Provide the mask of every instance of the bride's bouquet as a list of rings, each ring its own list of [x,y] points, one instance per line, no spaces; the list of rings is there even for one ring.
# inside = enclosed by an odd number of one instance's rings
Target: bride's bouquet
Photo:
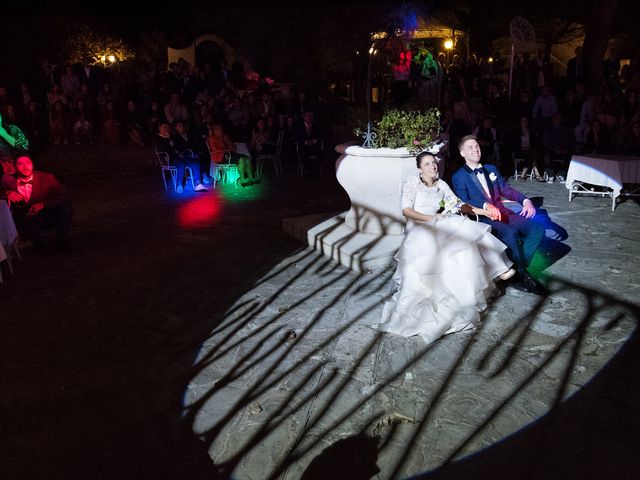
[[[455,214],[459,214],[461,210],[463,203],[459,198],[455,197],[444,197],[440,202],[439,207],[440,205],[440,213],[453,215]]]

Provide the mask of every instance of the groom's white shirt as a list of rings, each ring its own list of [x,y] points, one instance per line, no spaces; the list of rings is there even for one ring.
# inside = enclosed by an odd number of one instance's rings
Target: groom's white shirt
[[[491,198],[490,193],[486,178],[482,173],[477,173],[476,176],[478,180],[482,186],[488,198]],[[475,168],[482,168],[482,164],[478,164],[478,167]]]

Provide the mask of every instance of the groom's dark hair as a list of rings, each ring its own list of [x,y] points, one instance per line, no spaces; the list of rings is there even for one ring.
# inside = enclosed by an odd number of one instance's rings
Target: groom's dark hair
[[[458,142],[458,149],[461,150],[465,142],[472,139],[477,141],[477,137],[474,135],[465,135],[467,136],[463,136]]]

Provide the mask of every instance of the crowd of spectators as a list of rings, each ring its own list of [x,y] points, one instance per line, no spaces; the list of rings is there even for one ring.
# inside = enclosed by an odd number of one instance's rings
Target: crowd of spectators
[[[230,161],[238,165],[243,187],[260,181],[252,158],[262,153],[272,153],[280,141],[283,162],[316,177],[327,147],[332,144],[328,102],[297,89],[290,96],[273,87],[273,81],[262,77],[247,63],[235,62],[231,69],[209,64],[191,65],[181,59],[164,70],[156,69],[141,73],[133,69],[116,70],[93,66],[88,59],[82,64],[57,69],[46,60],[15,89],[0,85],[0,157],[4,190],[18,206],[23,205],[30,226],[55,226],[59,229],[58,247],[65,249],[71,209],[66,207],[53,215],[44,192],[30,190],[34,178],[33,165],[26,153],[98,143],[154,148],[167,152],[179,166],[179,178],[188,165],[197,190],[206,190],[211,162]],[[437,105],[442,110],[441,125],[450,147],[467,134],[475,135],[481,147],[483,162],[494,163],[506,174],[513,166],[516,157],[537,181],[563,180],[572,154],[640,154],[640,57],[636,54],[622,68],[616,51],[611,48],[602,64],[602,79],[595,88],[586,89],[581,48],[577,48],[564,76],[556,75],[540,49],[534,57],[520,56],[514,70],[511,99],[506,82],[472,60],[466,65],[458,61],[443,70],[441,90],[425,99],[418,83],[411,81],[411,69],[395,76],[392,103],[399,107],[413,95],[422,98],[422,107]],[[251,156],[237,153],[235,143],[246,143]],[[450,161],[460,161],[458,149],[449,148]],[[62,187],[52,180],[54,199]],[[39,229],[34,236],[34,245],[40,245]]]
[[[232,141],[247,143],[253,157],[265,149],[273,149],[281,131],[283,140],[282,155],[285,165],[294,166],[300,154],[311,175],[317,172],[317,159],[331,142],[330,116],[326,103],[297,88],[289,96],[273,87],[273,81],[262,77],[247,63],[235,62],[230,69],[210,64],[192,65],[181,59],[164,70],[156,69],[146,72],[97,67],[87,60],[82,64],[55,68],[46,60],[18,87],[11,90],[0,84],[0,110],[5,126],[12,124],[20,128],[28,139],[33,153],[66,145],[101,143],[151,148],[157,144],[160,124],[168,124],[170,138],[185,149],[184,138],[189,137],[189,149],[197,152],[201,166],[202,180],[206,180],[210,155],[207,143],[213,125],[220,125]],[[640,62],[636,54],[622,69],[616,51],[610,50],[602,64],[603,79],[596,88],[587,89],[584,82],[582,52],[578,47],[563,76],[556,75],[540,49],[535,56],[521,55],[516,62],[510,100],[507,82],[471,59],[466,64],[459,59],[443,71],[443,84],[435,101],[442,111],[442,128],[452,146],[464,135],[475,134],[482,148],[484,159],[509,169],[513,154],[525,159],[537,178],[562,174],[572,153],[640,154]],[[402,89],[400,97],[392,99],[392,103],[401,103],[412,94],[410,89]],[[456,149],[450,149],[452,159],[461,162]],[[410,79],[408,85],[418,85]]]
[[[449,136],[449,145],[456,145],[458,139],[468,134],[476,135],[481,146],[484,160],[496,163],[506,171],[513,167],[513,157],[526,159],[527,168],[533,168],[535,177],[541,181],[545,172],[550,179],[564,177],[571,154],[619,154],[640,155],[640,110],[638,100],[640,93],[640,59],[637,54],[622,69],[616,50],[610,48],[602,65],[602,79],[596,88],[586,89],[583,73],[582,49],[577,47],[573,58],[568,63],[566,75],[554,75],[541,49],[533,59],[526,55],[519,57],[514,72],[511,101],[508,97],[508,82],[479,71],[473,64],[463,65],[460,61],[447,71],[440,97],[443,132]],[[461,162],[454,147],[450,152],[452,159]]]
[[[182,59],[169,65],[167,70],[157,69],[146,72],[123,68],[121,72],[113,67],[107,68],[93,65],[87,58],[84,63],[56,68],[46,60],[17,88],[10,89],[0,84],[0,111],[6,125],[15,125],[23,131],[30,144],[30,152],[39,152],[59,147],[99,143],[136,147],[155,147],[161,124],[167,124],[172,141],[182,135],[190,135],[189,149],[196,151],[202,159],[208,158],[207,139],[213,124],[220,124],[233,142],[247,142],[253,155],[273,145],[280,131],[284,132],[283,158],[286,164],[291,165],[298,161],[293,143],[306,137],[304,112],[314,112],[315,123],[320,127],[318,142],[323,144],[330,142],[330,130],[322,101],[312,98],[303,89],[295,88],[286,94],[275,88],[272,79],[262,78],[248,63],[234,62],[230,69],[209,64],[192,65]]]

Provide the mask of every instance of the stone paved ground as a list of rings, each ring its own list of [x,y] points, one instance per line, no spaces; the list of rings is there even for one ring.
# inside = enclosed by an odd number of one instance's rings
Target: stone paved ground
[[[205,194],[166,195],[148,152],[97,147],[90,151],[35,158],[72,188],[75,200],[74,253],[36,253],[26,246],[15,275],[0,286],[1,441],[0,474],[4,478],[348,478],[622,478],[640,475],[638,455],[639,416],[638,289],[640,207],[629,200],[612,213],[607,199],[579,198],[568,204],[566,188],[558,184],[518,183],[519,189],[533,197],[543,197],[549,237],[534,264],[553,292],[544,299],[509,289],[491,304],[478,333],[449,335],[427,348],[420,339],[381,335],[372,329],[391,290],[391,270],[359,275],[334,264],[281,233],[283,217],[345,210],[349,201],[332,176],[303,181],[290,174],[244,190],[228,188]]]

